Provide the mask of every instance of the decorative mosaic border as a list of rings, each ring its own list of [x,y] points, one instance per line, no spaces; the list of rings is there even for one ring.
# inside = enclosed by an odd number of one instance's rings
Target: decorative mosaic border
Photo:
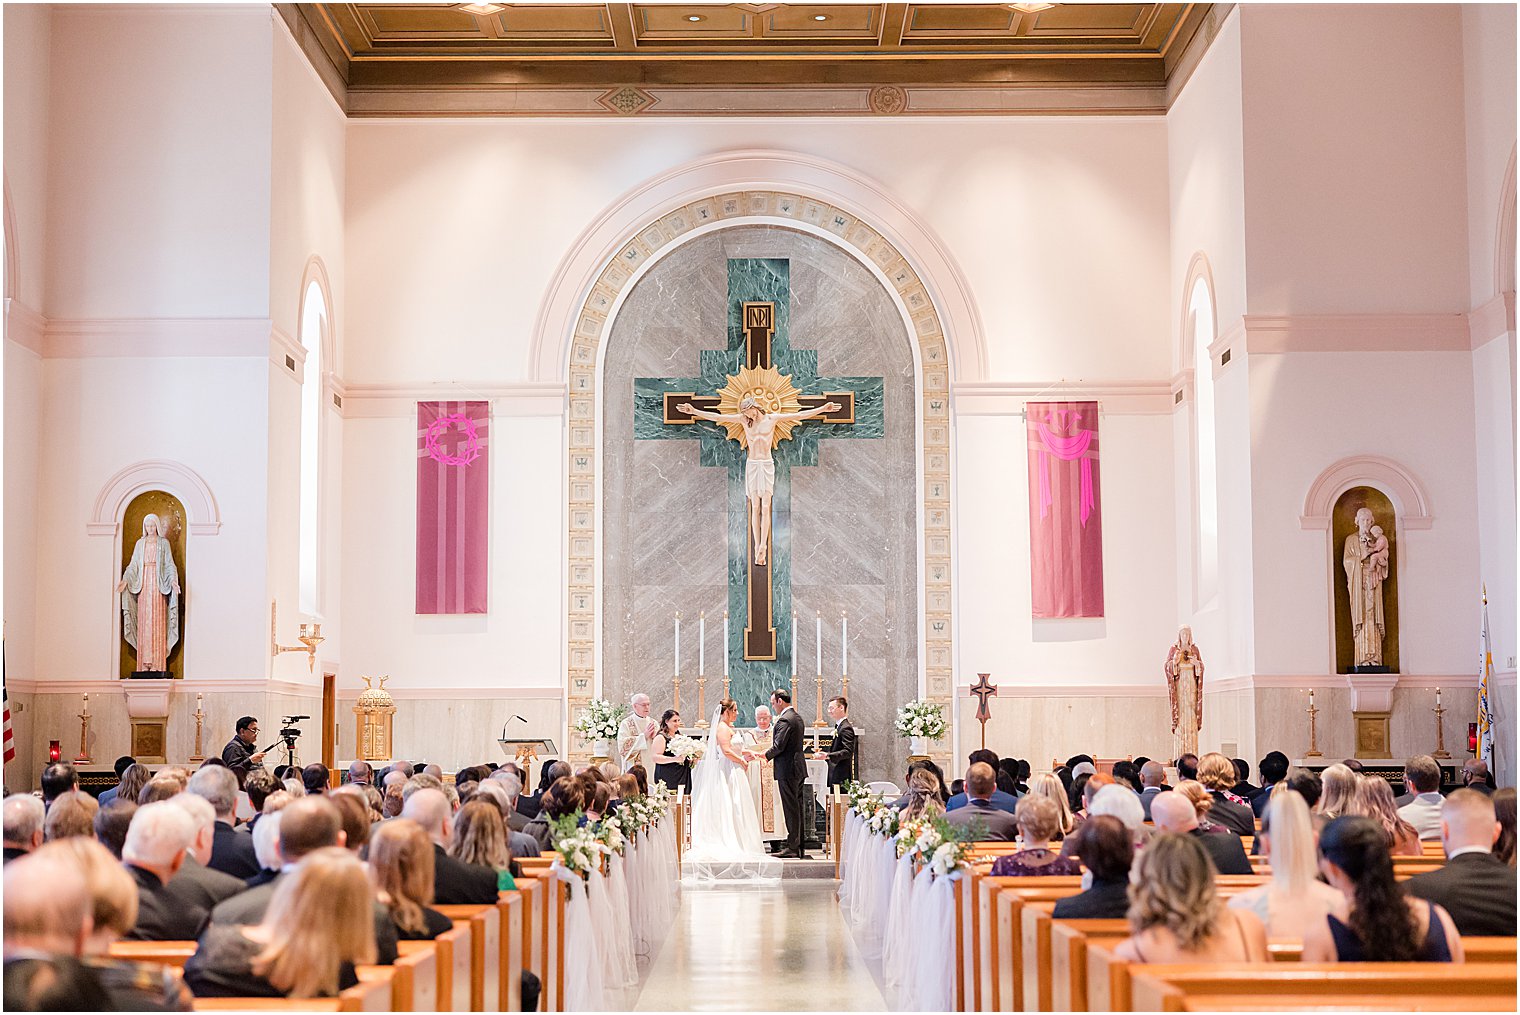
[[[954,723],[950,409],[950,373],[943,324],[924,284],[908,261],[889,240],[850,212],[821,200],[788,191],[759,190],[727,192],[693,201],[668,212],[621,245],[613,259],[603,269],[577,315],[569,359],[567,610],[568,716],[571,720],[597,694],[596,649],[597,430],[599,423],[596,394],[599,349],[614,305],[637,271],[666,246],[693,229],[724,219],[739,224],[752,219],[791,219],[837,236],[844,245],[882,270],[908,310],[919,349],[922,399],[923,642],[926,699],[941,703]],[[590,745],[576,737],[572,759],[589,758]],[[946,761],[953,734],[941,742]]]

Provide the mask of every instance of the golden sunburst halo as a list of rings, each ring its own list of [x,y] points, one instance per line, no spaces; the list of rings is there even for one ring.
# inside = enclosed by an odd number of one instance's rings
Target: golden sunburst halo
[[[783,375],[773,367],[756,368],[746,366],[736,375],[729,375],[725,386],[717,392],[719,403],[718,412],[726,414],[736,414],[743,399],[751,396],[766,413],[790,413],[800,411],[802,406],[799,400],[800,392],[792,383],[791,375]],[[721,422],[728,436],[747,448],[747,439],[742,424],[734,422]],[[775,423],[775,443],[788,439],[797,422],[789,420]]]

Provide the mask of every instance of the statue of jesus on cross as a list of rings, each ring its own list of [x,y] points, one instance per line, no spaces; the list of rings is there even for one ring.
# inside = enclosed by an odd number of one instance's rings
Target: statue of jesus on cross
[[[747,451],[745,479],[745,492],[748,505],[749,533],[754,549],[754,561],[758,566],[767,564],[771,524],[771,501],[775,484],[775,467],[772,455],[776,424],[785,421],[801,421],[840,411],[841,405],[831,401],[811,409],[787,413],[769,413],[762,409],[754,397],[746,397],[741,401],[738,414],[731,414],[705,411],[683,402],[676,408],[687,415],[716,422],[734,422],[743,426]]]

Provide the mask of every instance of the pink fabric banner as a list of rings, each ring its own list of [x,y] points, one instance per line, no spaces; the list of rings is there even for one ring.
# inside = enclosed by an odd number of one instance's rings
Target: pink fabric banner
[[[1029,485],[1032,588],[1032,615],[1037,618],[1104,617],[1101,514],[1099,499],[1099,408],[1096,402],[1030,403],[1026,405]]]
[[[487,612],[489,475],[488,468],[489,403],[485,401],[418,402],[417,479],[417,524],[416,613],[421,614],[467,614]]]

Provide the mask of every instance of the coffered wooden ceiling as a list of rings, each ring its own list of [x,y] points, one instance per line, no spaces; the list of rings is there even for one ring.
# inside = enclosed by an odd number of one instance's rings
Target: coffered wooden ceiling
[[[1007,4],[905,3],[869,4],[494,4],[477,13],[460,4],[276,4],[309,58],[350,115],[864,115],[1161,112],[1208,44],[1230,5],[1179,3],[1129,4],[1067,3],[1029,14]]]

